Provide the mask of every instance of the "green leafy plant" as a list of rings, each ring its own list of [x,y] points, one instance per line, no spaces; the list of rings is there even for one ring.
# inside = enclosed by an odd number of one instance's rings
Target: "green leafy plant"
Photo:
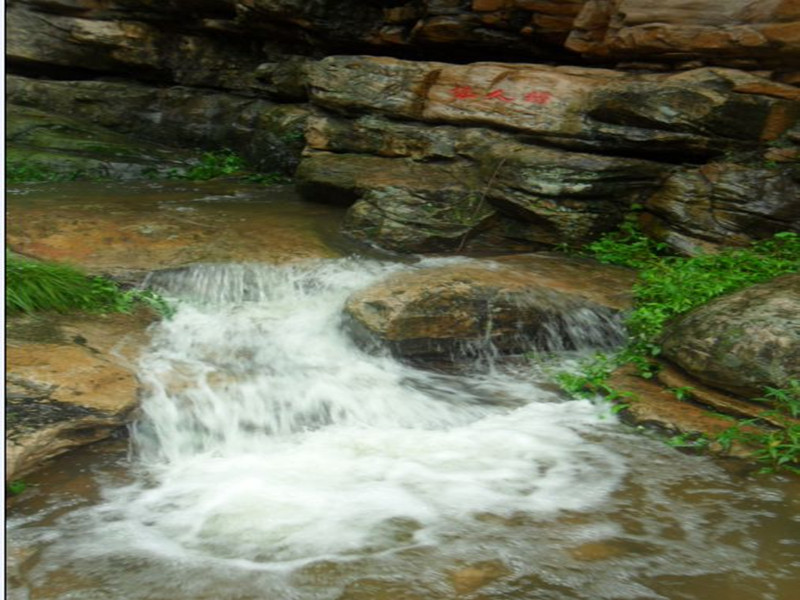
[[[276,172],[272,172],[270,173],[258,173],[245,176],[244,180],[250,183],[254,183],[270,185],[282,184],[291,182],[291,178]]]
[[[18,162],[10,162],[6,164],[5,175],[5,179],[8,184],[39,182],[58,182],[73,181],[82,177],[83,174],[79,171],[75,171],[67,173],[51,169],[39,164]]]
[[[714,437],[722,448],[727,450],[736,442],[754,448],[753,454],[754,458],[765,465],[760,471],[765,472],[789,471],[800,474],[800,424],[796,420],[800,413],[800,380],[791,380],[784,389],[766,387],[764,396],[755,400],[771,404],[773,408],[763,412],[756,418],[741,420]],[[770,422],[762,420],[768,417]],[[756,429],[756,424],[762,428]]]
[[[613,264],[638,269],[644,268],[652,264],[667,252],[666,244],[652,240],[640,231],[633,222],[625,221],[618,230],[607,234],[596,241],[589,244],[584,248],[585,253],[606,264]]]
[[[220,151],[208,152],[201,154],[198,164],[186,169],[171,169],[167,174],[167,178],[203,181],[225,176],[231,176],[243,173],[247,166],[244,160],[228,148]]]
[[[711,441],[705,434],[697,432],[687,432],[670,437],[667,441],[668,445],[678,448],[689,448],[697,450],[702,450],[707,448]]]
[[[630,336],[628,345],[619,356],[619,363],[635,363],[644,377],[653,376],[653,366],[649,359],[660,355],[660,348],[657,341],[667,321],[725,294],[771,279],[779,275],[800,271],[800,236],[790,232],[779,233],[770,239],[756,242],[748,247],[726,249],[714,254],[703,254],[693,257],[665,256],[663,245],[648,239],[630,224],[626,224],[621,231],[607,236],[587,246],[588,252],[600,261],[639,269],[638,281],[634,287],[634,308],[626,322]]]
[[[170,310],[164,299],[150,291],[132,290],[122,290],[117,282],[101,277],[91,277],[69,265],[29,260],[6,252],[6,292],[5,305],[7,313],[12,314],[23,312],[53,311],[62,313],[78,311],[93,312],[130,312],[139,301],[165,315],[169,316]]]
[[[21,480],[14,480],[6,483],[6,496],[12,496],[21,494],[27,489],[28,485],[25,481]]]
[[[668,321],[718,297],[781,275],[800,271],[800,236],[790,232],[779,233],[769,239],[756,242],[747,247],[728,248],[714,254],[703,254],[693,257],[669,256],[665,245],[647,238],[631,223],[625,223],[620,229],[586,246],[585,253],[602,262],[634,268],[640,272],[634,288],[634,307],[627,320],[629,339],[625,347],[612,358],[600,354],[584,363],[580,373],[566,373],[558,376],[559,384],[570,394],[584,397],[600,394],[611,400],[619,401],[624,395],[606,382],[610,373],[622,365],[633,364],[642,378],[653,378],[659,367],[654,359],[662,353],[658,341]],[[736,440],[755,448],[755,458],[769,464],[770,469],[795,469],[800,456],[797,444],[800,432],[792,420],[800,414],[799,383],[793,382],[786,390],[767,389],[763,401],[778,407],[761,415],[784,420],[766,435],[746,426],[761,419],[740,421],[712,439],[726,449]],[[709,442],[692,433],[672,438],[669,443],[680,446],[705,447]],[[680,400],[690,395],[690,388],[678,388],[673,391]]]
[[[291,179],[277,172],[263,173],[256,173],[250,172],[246,161],[229,149],[207,152],[201,155],[197,164],[188,168],[178,169],[170,169],[165,176],[170,179],[178,179],[196,181],[204,181],[222,177],[241,177],[245,182],[271,185],[289,183]]]

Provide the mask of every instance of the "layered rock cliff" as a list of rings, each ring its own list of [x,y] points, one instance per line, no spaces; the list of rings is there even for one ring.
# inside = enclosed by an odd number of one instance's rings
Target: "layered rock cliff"
[[[344,228],[353,237],[388,249],[406,252],[527,249],[585,242],[614,227],[633,210],[646,231],[688,254],[716,244],[738,244],[782,230],[800,231],[798,150],[800,95],[800,4],[795,0],[665,1],[623,0],[375,0],[364,2],[315,0],[18,0],[7,3],[8,101],[57,113],[154,141],[206,148],[232,148],[261,169],[293,173],[310,199],[351,204]]]

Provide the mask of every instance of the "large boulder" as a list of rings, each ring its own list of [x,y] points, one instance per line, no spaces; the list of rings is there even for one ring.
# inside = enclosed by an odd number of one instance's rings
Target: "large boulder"
[[[713,301],[679,318],[668,326],[661,341],[664,356],[704,383],[746,398],[762,397],[766,387],[786,388],[791,380],[800,380],[800,273],[780,277],[766,283],[753,286]]]
[[[345,323],[353,338],[362,346],[387,348],[396,355],[411,359],[433,358],[447,360],[489,352],[559,351],[613,346],[621,342],[623,335],[619,313],[629,306],[634,274],[627,270],[552,254],[500,257],[490,261],[460,261],[442,266],[431,266],[395,275],[351,296],[345,305]]]

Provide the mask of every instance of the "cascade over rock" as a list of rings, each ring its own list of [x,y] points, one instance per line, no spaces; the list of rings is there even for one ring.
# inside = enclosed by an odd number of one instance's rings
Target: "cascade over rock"
[[[491,261],[466,261],[397,274],[353,294],[345,305],[346,326],[356,341],[367,347],[387,347],[398,356],[412,359],[433,358],[446,360],[488,352],[506,352],[570,350],[592,347],[612,347],[621,341],[622,329],[615,315],[630,305],[629,291],[635,277],[634,272],[589,261],[544,254],[496,257]],[[591,322],[593,335],[583,326]]]

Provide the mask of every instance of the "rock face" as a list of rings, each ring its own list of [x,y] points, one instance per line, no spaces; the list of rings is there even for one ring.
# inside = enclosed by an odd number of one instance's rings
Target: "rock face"
[[[755,172],[797,161],[799,91],[787,83],[800,82],[800,14],[796,0],[665,1],[627,0],[221,0],[152,2],[145,0],[14,0],[7,8],[8,99],[13,103],[73,117],[163,143],[233,150],[262,170],[294,173],[306,148],[297,176],[311,199],[352,204],[344,229],[354,239],[399,252],[533,250],[556,244],[582,244],[615,227],[632,206],[644,206],[646,230],[681,251],[762,237],[795,221],[794,175],[782,167],[780,177]],[[754,189],[767,189],[767,196],[754,211],[737,205]],[[747,165],[751,172],[713,167],[723,156],[726,164]],[[729,199],[729,187],[741,188]]]
[[[133,361],[146,340],[145,329],[154,316],[145,310],[134,315],[63,317],[12,317],[7,324],[6,455],[6,479],[11,480],[38,466],[41,462],[75,448],[107,437],[127,422],[138,401],[138,384],[132,370]]]
[[[395,355],[412,359],[427,358],[450,359],[490,352],[505,352],[574,350],[584,347],[613,346],[621,342],[622,332],[617,313],[629,304],[628,294],[634,275],[626,270],[553,255],[521,255],[486,261],[464,261],[393,276],[350,297],[345,308],[347,328],[361,345],[388,347]]]
[[[747,65],[796,70],[800,64],[800,5],[794,0],[709,0],[653,2],[649,0],[588,0],[574,23],[565,46],[586,56],[610,60],[660,60],[672,63],[680,61],[701,60],[707,63],[737,66]]]
[[[354,237],[401,253],[465,249],[487,237],[506,245],[528,243],[532,248],[563,243],[582,244],[617,226],[632,206],[644,204],[655,212],[665,203],[652,193],[669,196],[671,186],[685,174],[679,170],[663,187],[661,183],[676,167],[663,161],[694,156],[698,161],[724,152],[749,152],[789,134],[800,115],[797,89],[733,70],[700,69],[675,75],[633,75],[609,70],[486,63],[459,65],[357,56],[322,59],[307,69],[311,103],[337,116],[320,115],[309,120],[306,151],[296,176],[311,199],[330,198],[353,203],[343,229]],[[780,199],[765,202],[781,205],[764,216],[773,226],[752,230],[756,237],[786,228],[797,208],[797,196],[785,185]],[[658,215],[668,241],[679,247],[681,221],[673,216]],[[706,221],[693,220],[709,242],[724,242],[724,235],[704,232],[717,226],[711,208],[703,208]],[[734,231],[747,232],[754,219],[741,217]],[[648,160],[618,156],[625,153],[646,156]]]
[[[696,169],[688,169],[676,172],[647,200],[646,207],[651,215],[645,220],[646,230],[652,237],[666,242],[672,247],[688,254],[717,245],[745,244],[753,238],[762,239],[782,231],[800,232],[800,166],[795,163],[782,163],[761,160],[759,165],[754,166],[731,163],[710,163]]]
[[[800,380],[800,274],[783,276],[718,299],[691,312],[669,325],[663,337],[662,344],[664,356],[701,381],[717,388],[748,398],[762,397],[765,387],[786,388],[790,380]]]
[[[337,112],[381,114],[397,119],[509,129],[549,143],[577,149],[632,150],[645,154],[673,151],[708,154],[751,147],[761,141],[773,141],[796,122],[800,94],[795,88],[774,83],[737,71],[721,69],[700,69],[675,75],[630,75],[611,70],[486,63],[459,65],[358,56],[332,56],[314,64],[309,70],[310,97],[314,104]]]
[[[303,145],[303,129],[311,110],[306,106],[291,104],[276,104],[267,100],[187,87],[159,87],[133,82],[88,80],[77,81],[41,80],[9,75],[5,81],[9,102],[26,107],[43,108],[48,112],[71,116],[112,130],[165,144],[216,150],[227,148],[234,150],[262,170],[290,173],[296,168]]]
[[[84,177],[107,179],[141,179],[153,176],[165,175],[170,169],[184,169],[190,166],[190,156],[188,152],[148,142],[142,142],[95,125],[67,117],[50,114],[36,109],[9,104],[6,108],[6,160],[8,166],[42,170],[47,173],[63,175],[69,178]]]

